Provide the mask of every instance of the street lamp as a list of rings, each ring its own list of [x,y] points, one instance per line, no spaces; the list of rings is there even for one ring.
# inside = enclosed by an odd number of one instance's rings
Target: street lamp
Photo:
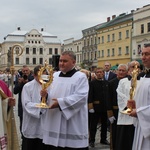
[[[17,44],[13,45],[13,47],[11,49],[11,56],[10,54],[11,61],[10,59],[11,65],[10,69],[11,75],[11,83],[12,91],[13,91],[14,77],[15,68],[14,67],[14,51],[15,53],[15,54],[19,56],[22,55],[23,51],[23,49],[21,45]]]

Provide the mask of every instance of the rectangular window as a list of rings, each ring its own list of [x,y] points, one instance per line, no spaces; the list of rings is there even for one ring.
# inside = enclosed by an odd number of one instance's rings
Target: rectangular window
[[[150,32],[150,23],[148,23],[147,26],[147,32]]]
[[[97,43],[97,38],[95,36],[95,46]]]
[[[79,52],[79,46],[77,46],[77,52]]]
[[[26,48],[26,54],[29,54],[29,48]]]
[[[110,42],[110,35],[107,35],[107,42]]]
[[[36,58],[33,58],[33,64],[36,64]]]
[[[40,48],[40,54],[43,54],[43,48]]]
[[[104,50],[102,50],[102,57],[104,57]]]
[[[142,51],[141,49],[141,45],[138,45],[137,49],[138,51],[136,52],[140,55]]]
[[[115,41],[115,34],[112,34],[112,41]]]
[[[86,60],[86,53],[84,53],[84,57],[83,60]]]
[[[119,47],[118,50],[118,55],[121,55],[121,47]]]
[[[129,38],[129,30],[126,30],[126,38]]]
[[[33,48],[33,54],[36,54],[36,48]]]
[[[43,58],[39,58],[39,64],[43,64]]]
[[[122,34],[123,33],[119,32],[119,40],[123,39],[122,38]]]
[[[95,51],[94,58],[96,61],[97,57],[97,52]]]
[[[52,48],[49,48],[49,54],[52,54]]]
[[[16,64],[19,64],[19,58],[15,58],[16,62]]]
[[[113,47],[112,50],[112,56],[115,56],[115,51]]]
[[[141,34],[144,33],[144,24],[142,24],[141,27]]]
[[[110,57],[110,49],[107,49],[107,57]]]
[[[87,46],[89,46],[89,39],[87,39]]]
[[[100,44],[100,37],[98,37],[98,44]]]
[[[98,58],[100,58],[100,51],[98,51]]]
[[[93,52],[91,52],[91,60],[93,60]]]
[[[93,45],[93,38],[91,38],[91,45]]]
[[[53,54],[58,54],[58,48],[55,48],[55,53]]]
[[[26,58],[26,64],[30,65],[29,64],[29,58]]]
[[[129,53],[129,46],[126,46],[126,53],[124,54],[128,55]]]

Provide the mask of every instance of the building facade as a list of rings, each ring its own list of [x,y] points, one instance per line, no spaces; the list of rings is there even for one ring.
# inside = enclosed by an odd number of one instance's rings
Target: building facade
[[[83,63],[82,61],[83,68],[85,68],[91,71],[95,69],[94,68],[98,67],[97,66],[97,35],[96,28],[101,25],[98,25],[82,30],[83,47],[82,50],[82,57]]]
[[[108,17],[107,20],[107,22],[101,26],[97,28],[98,47],[98,66],[99,66],[103,67],[105,62],[107,61],[111,63],[112,66],[117,66],[118,64],[125,63],[129,62],[131,58],[131,53],[130,55],[131,49],[131,35],[132,27],[133,13],[128,14],[124,13],[116,17],[116,15],[113,15],[112,18]]]
[[[143,8],[138,8],[138,9],[134,11],[133,16],[133,25],[132,42],[132,59],[134,60],[138,60],[141,64],[141,48],[145,45],[143,44],[150,43],[150,5],[146,5],[146,6],[141,7]]]
[[[46,32],[45,33],[43,27],[39,32],[37,29],[33,29],[30,31],[24,31],[19,28],[21,27],[18,27],[17,30],[12,33],[8,34],[4,39],[4,42],[2,43],[1,58],[1,62],[0,69],[3,70],[10,67],[12,62],[11,59],[10,54],[14,45],[18,44],[23,48],[23,52],[19,57],[18,54],[19,54],[15,48],[14,51],[14,61],[15,70],[21,69],[23,65],[28,65],[32,70],[36,65],[40,64],[44,64],[45,60],[51,65],[52,63],[52,56],[56,54],[60,54],[61,52],[61,43],[57,36],[52,35]]]

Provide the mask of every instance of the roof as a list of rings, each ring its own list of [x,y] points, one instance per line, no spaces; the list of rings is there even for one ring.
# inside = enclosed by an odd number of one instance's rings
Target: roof
[[[122,14],[121,14],[115,18],[105,23],[98,27],[97,26],[97,30],[100,29],[115,25],[126,21],[134,19],[133,18],[133,13],[128,14],[124,13]]]
[[[8,34],[5,38],[5,43],[7,41],[8,42],[9,41],[14,42],[18,41],[16,42],[24,42],[26,35],[27,34],[31,32],[29,31],[17,30],[13,32]],[[61,42],[58,38],[58,37],[47,32],[41,31],[36,30],[41,34],[42,34],[42,35],[44,42],[49,43],[61,43]]]

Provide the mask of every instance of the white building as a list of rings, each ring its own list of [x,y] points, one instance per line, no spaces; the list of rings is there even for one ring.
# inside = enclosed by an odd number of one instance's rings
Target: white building
[[[18,44],[23,48],[23,52],[19,57],[15,48],[14,49],[14,58],[14,62],[15,70],[21,69],[23,65],[28,65],[32,70],[36,65],[43,64],[44,64],[45,60],[51,65],[52,63],[52,55],[58,54],[58,56],[61,52],[61,42],[58,38],[58,37],[53,35],[43,31],[45,30],[42,27],[41,31],[36,30],[38,29],[33,29],[30,31],[24,31],[19,27],[18,26],[17,30],[9,34],[4,38],[4,42],[0,45],[2,46],[1,53],[1,60],[0,69],[3,70],[6,68],[11,66],[12,64],[11,58],[8,57],[8,52],[11,51],[13,46],[17,44]],[[19,53],[20,55],[20,50]]]
[[[141,54],[141,48],[142,48],[144,44],[149,43],[150,43],[150,5],[146,5],[141,8],[137,8],[137,9],[138,10],[134,11],[133,16],[133,27],[132,44],[132,59],[135,60],[139,60],[137,61],[141,62],[141,58],[140,60]]]

